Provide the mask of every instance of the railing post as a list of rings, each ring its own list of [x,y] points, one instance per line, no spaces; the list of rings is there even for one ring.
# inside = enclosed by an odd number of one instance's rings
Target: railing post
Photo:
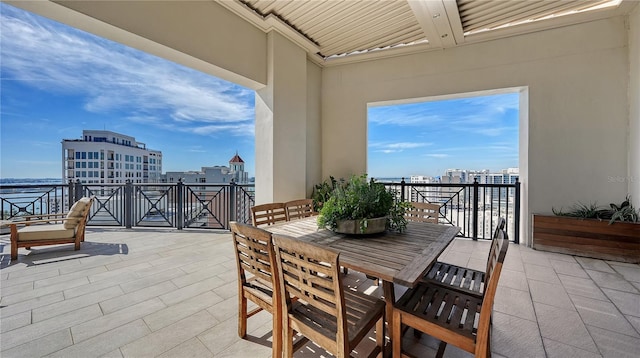
[[[176,225],[178,230],[183,229],[184,219],[184,202],[183,204],[184,196],[184,183],[182,182],[182,178],[179,178],[177,184],[177,189],[176,195],[177,193],[176,208]]]
[[[69,179],[68,186],[68,208],[71,208],[75,200],[75,187],[74,183],[72,179]],[[65,211],[67,210],[62,210]]]
[[[521,184],[518,178],[516,178],[515,186],[514,209],[514,243],[519,244],[520,212],[521,208],[520,207]]]
[[[133,216],[133,186],[131,180],[127,179],[125,183],[124,192],[124,221],[125,227],[129,229],[132,228]]]
[[[83,194],[82,185],[81,181],[78,179],[76,179],[74,193],[74,202],[75,202],[81,199]]]
[[[406,184],[405,179],[403,176],[400,185],[401,183],[401,200],[399,201],[404,202],[405,200],[405,186]]]
[[[237,185],[234,179],[232,179],[229,188],[229,203],[228,207],[229,211],[229,221],[237,221],[237,209],[238,205],[237,200]],[[229,230],[228,222],[225,223],[225,228]]]
[[[472,239],[477,241],[478,237],[477,233],[478,231],[478,221],[479,207],[478,209],[479,203],[478,197],[479,193],[479,184],[476,177],[475,179],[474,177],[473,190],[473,233],[472,231],[473,236]]]

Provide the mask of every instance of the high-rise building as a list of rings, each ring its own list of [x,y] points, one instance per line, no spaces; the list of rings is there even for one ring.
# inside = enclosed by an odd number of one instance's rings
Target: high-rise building
[[[412,175],[410,178],[410,183],[439,183],[439,179],[432,177],[425,176],[419,175]]]
[[[244,162],[237,152],[231,159],[228,167],[224,166],[202,167],[200,171],[167,172],[163,176],[162,182],[173,183],[178,182],[179,179],[184,183],[208,183],[212,184],[236,182],[237,183],[248,183],[248,173],[244,171]]]
[[[105,130],[83,130],[83,136],[79,139],[62,139],[62,177],[64,182],[77,179],[84,183],[123,183],[129,180],[134,183],[157,183],[161,181],[162,167],[162,151],[147,149],[145,143],[137,142],[134,137]]]

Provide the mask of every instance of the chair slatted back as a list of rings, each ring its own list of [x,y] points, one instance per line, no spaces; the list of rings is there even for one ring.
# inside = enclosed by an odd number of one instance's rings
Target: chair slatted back
[[[313,208],[313,199],[300,199],[287,202],[285,204],[286,213],[288,221],[317,215]]]
[[[275,245],[276,263],[281,274],[279,278],[285,312],[290,312],[292,302],[290,297],[294,296],[312,307],[325,313],[327,318],[327,326],[335,328],[337,344],[342,346],[347,336],[347,323],[345,313],[345,302],[343,293],[341,289],[341,279],[338,261],[339,253],[310,243],[303,242],[287,236],[274,234],[273,238]]]
[[[478,320],[476,340],[476,356],[482,352],[487,352],[490,345],[490,336],[492,310],[499,279],[508,248],[509,241],[508,234],[501,228],[498,232],[498,239],[499,243],[496,250],[495,254],[489,258],[492,263],[486,274],[486,279],[488,283],[484,293],[482,304],[482,309]]]
[[[411,208],[407,211],[405,216],[408,221],[421,222],[438,223],[439,213],[440,207],[438,204],[419,202],[411,202]]]
[[[257,279],[274,288],[275,285],[273,272],[274,268],[274,263],[273,248],[271,240],[271,233],[261,229],[245,224],[234,222],[230,222],[240,283],[243,286],[247,284],[247,277],[245,273],[248,272]]]
[[[489,282],[491,274],[498,259],[502,245],[504,245],[503,241],[506,236],[505,230],[506,220],[501,217],[498,221],[494,234],[489,252],[485,274],[485,285]],[[506,241],[508,242],[508,237]]]
[[[284,203],[267,203],[269,204],[256,205],[251,208],[253,226],[257,227],[265,225],[267,226],[275,224],[275,223],[287,221],[287,217],[285,208]]]

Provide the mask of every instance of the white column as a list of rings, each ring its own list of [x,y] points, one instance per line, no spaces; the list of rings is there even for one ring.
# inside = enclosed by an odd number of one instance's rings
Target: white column
[[[628,25],[629,61],[630,66],[629,73],[629,77],[630,81],[629,86],[629,138],[628,161],[628,192],[631,195],[634,207],[640,208],[640,6],[636,6],[635,10],[629,15]]]
[[[256,91],[255,111],[256,115],[256,204],[284,201],[306,197],[306,144],[307,88],[306,55],[305,51],[273,30],[267,36],[267,86]]]

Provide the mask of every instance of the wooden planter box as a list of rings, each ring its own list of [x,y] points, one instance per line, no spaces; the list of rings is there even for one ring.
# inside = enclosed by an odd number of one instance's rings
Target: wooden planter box
[[[533,249],[615,261],[635,263],[640,263],[640,223],[619,222],[609,225],[609,222],[592,219],[581,219],[557,216],[533,215]]]

